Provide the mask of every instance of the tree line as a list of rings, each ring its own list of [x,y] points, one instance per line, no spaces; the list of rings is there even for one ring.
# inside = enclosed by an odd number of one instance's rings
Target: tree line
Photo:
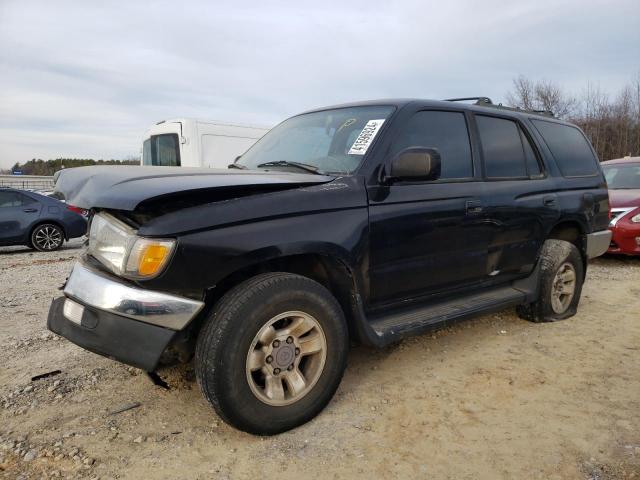
[[[115,159],[104,160],[65,158],[58,158],[49,160],[35,159],[22,163],[16,163],[10,170],[2,173],[7,173],[20,172],[24,175],[37,175],[48,176],[53,175],[56,171],[67,168],[96,165],[139,165],[139,159],[131,158],[123,160],[113,160]]]
[[[512,106],[526,109],[551,111],[556,117],[570,121],[580,127],[591,141],[601,161],[630,156],[640,156],[640,72],[630,82],[613,95],[606,92],[597,85],[587,83],[583,91],[576,95],[565,91],[559,84],[546,80],[533,80],[522,75],[514,79],[512,89],[506,94],[507,102]]]

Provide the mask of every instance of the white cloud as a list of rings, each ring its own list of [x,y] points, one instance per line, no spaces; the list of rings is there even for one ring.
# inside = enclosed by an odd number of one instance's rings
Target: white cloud
[[[352,100],[387,97],[445,98],[450,96],[489,95],[500,101],[518,73],[554,80],[577,92],[589,81],[599,82],[605,90],[615,91],[640,69],[640,6],[636,0],[604,1],[463,1],[443,3],[416,1],[394,2],[203,2],[103,2],[2,0],[0,10],[0,168],[35,157],[48,158],[68,156],[115,158],[138,154],[141,134],[152,122],[176,116],[190,116],[269,125],[304,109]]]

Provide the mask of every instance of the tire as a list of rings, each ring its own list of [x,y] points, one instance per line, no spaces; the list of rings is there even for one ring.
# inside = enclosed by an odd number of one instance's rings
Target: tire
[[[541,250],[540,259],[539,296],[535,302],[517,307],[517,313],[521,318],[535,322],[548,322],[566,319],[576,314],[584,279],[584,266],[582,258],[576,246],[566,241],[551,239],[545,242]],[[569,281],[573,276],[573,284]],[[572,286],[573,292],[569,293]]]
[[[197,380],[205,397],[224,421],[241,430],[257,435],[273,435],[292,429],[314,418],[330,401],[339,385],[346,367],[348,347],[348,331],[342,309],[336,300],[326,288],[309,278],[289,273],[269,273],[256,276],[233,288],[220,299],[204,323],[197,339],[194,364]],[[324,346],[319,351],[310,353],[316,346]],[[300,373],[305,381],[299,384]],[[312,329],[303,333],[312,324]]]
[[[64,233],[61,227],[55,224],[49,223],[45,223],[36,226],[32,232],[29,239],[31,247],[39,251],[54,251],[60,248],[64,242]]]

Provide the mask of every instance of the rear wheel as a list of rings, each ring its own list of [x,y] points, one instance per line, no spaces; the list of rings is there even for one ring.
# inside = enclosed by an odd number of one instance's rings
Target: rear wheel
[[[257,276],[235,287],[220,300],[203,326],[198,338],[195,357],[196,376],[203,392],[218,414],[227,422],[239,429],[256,434],[267,435],[279,433],[303,424],[318,414],[331,399],[341,380],[346,363],[348,344],[348,333],[343,313],[338,303],[327,289],[309,278],[287,273],[270,273]]]
[[[59,249],[62,245],[64,241],[64,234],[62,230],[58,225],[52,224],[42,224],[37,226],[32,232],[30,238],[30,246],[40,251],[53,251]]]
[[[566,241],[553,239],[545,241],[540,256],[540,263],[539,297],[535,302],[518,307],[517,311],[520,317],[534,322],[555,321],[568,318],[576,314],[581,292],[584,276],[584,268],[582,258],[576,246]]]

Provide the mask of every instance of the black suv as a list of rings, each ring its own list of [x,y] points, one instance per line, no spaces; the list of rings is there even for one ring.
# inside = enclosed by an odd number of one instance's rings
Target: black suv
[[[224,420],[242,430],[259,434],[275,434],[302,424],[319,413],[335,393],[345,369],[349,340],[378,347],[491,310],[515,307],[521,317],[535,322],[561,320],[576,313],[588,260],[605,252],[610,242],[608,190],[593,149],[579,128],[546,114],[505,108],[482,98],[474,104],[452,101],[393,100],[362,102],[315,110],[290,118],[274,128],[226,170],[143,167],[86,167],[63,171],[55,186],[71,203],[92,211],[88,252],[74,267],[61,297],[52,303],[48,320],[49,329],[94,352],[152,372],[167,359],[193,360],[202,392]]]

